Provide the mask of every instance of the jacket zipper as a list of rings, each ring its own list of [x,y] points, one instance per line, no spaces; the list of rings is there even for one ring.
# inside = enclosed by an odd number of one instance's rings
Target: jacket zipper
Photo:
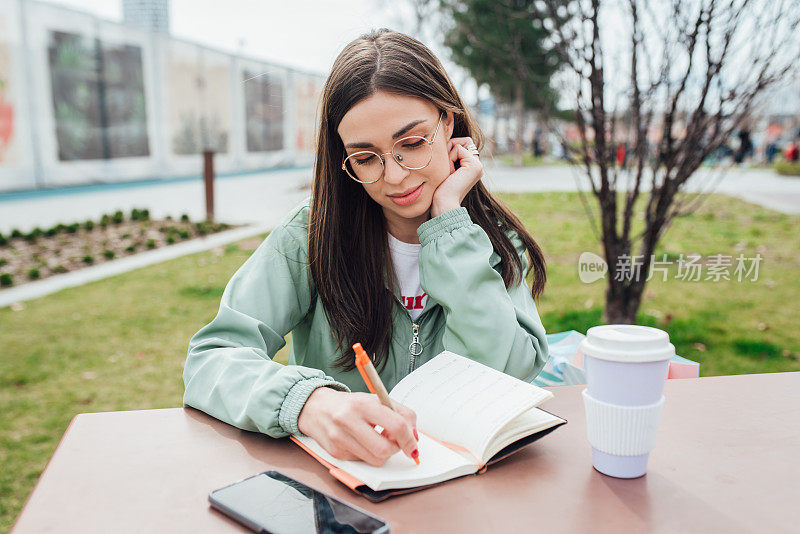
[[[423,347],[419,340],[419,325],[412,318],[412,341],[409,346],[410,359],[409,360],[409,375],[414,369],[416,361],[416,356],[420,355],[423,351]],[[401,305],[405,310],[405,305],[397,296],[393,294],[394,297]]]
[[[419,331],[419,325],[412,321],[412,341],[409,346],[410,358],[409,373],[413,372],[415,364],[415,358],[423,352],[423,347],[419,341],[418,335]]]

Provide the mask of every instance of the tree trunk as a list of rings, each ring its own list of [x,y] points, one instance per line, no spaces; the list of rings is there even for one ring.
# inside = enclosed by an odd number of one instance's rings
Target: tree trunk
[[[517,81],[515,84],[515,91],[514,104],[516,120],[516,134],[514,144],[514,165],[520,167],[523,165],[523,145],[524,123],[523,94],[523,85],[521,81]]]
[[[641,303],[642,291],[644,285],[644,281],[634,282],[630,285],[623,285],[623,282],[614,280],[612,274],[608,280],[606,291],[605,305],[602,318],[603,324],[636,324],[636,316]],[[638,290],[633,286],[641,286]]]
[[[493,158],[497,151],[497,144],[500,137],[500,123],[501,119],[500,106],[499,100],[495,99],[494,106],[494,111],[493,134],[488,141],[488,152],[486,159]]]

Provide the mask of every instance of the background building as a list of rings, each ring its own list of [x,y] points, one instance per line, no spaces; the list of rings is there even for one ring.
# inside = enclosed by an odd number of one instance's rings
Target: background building
[[[234,173],[280,166],[309,164],[313,159],[314,120],[324,75],[291,68],[252,57],[225,52],[130,25],[101,19],[84,12],[42,2],[26,0],[0,0],[0,191],[23,190],[103,182],[114,182],[196,175],[202,170],[202,150],[216,150],[215,166],[219,173]],[[160,2],[146,2],[166,6],[167,1]]]
[[[138,27],[153,32],[169,33],[169,0],[122,0],[123,6],[123,22],[127,25]]]

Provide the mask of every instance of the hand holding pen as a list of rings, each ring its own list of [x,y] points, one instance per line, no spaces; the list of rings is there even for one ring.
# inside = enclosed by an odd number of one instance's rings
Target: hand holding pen
[[[314,439],[334,457],[344,460],[360,460],[374,466],[381,466],[400,449],[413,460],[413,452],[417,449],[416,424],[416,414],[406,407],[394,402],[395,412],[381,404],[376,395],[360,392],[348,393],[328,387],[318,387],[307,399],[298,418],[298,427],[302,433]],[[377,425],[384,429],[380,435],[375,429]]]
[[[393,411],[397,411],[396,407],[390,398],[386,389],[372,363],[360,343],[355,343],[353,347],[355,354],[355,363],[370,392],[376,394],[382,404]],[[410,456],[415,461],[418,466],[420,464],[418,449],[414,449]],[[414,429],[414,436],[418,441],[418,435],[416,429]]]

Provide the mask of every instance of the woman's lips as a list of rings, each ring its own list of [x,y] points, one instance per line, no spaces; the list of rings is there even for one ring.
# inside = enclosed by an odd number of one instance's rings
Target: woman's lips
[[[420,184],[418,187],[408,194],[400,197],[392,196],[388,197],[395,203],[402,206],[408,205],[416,201],[419,197],[421,193],[422,188],[424,184]]]

